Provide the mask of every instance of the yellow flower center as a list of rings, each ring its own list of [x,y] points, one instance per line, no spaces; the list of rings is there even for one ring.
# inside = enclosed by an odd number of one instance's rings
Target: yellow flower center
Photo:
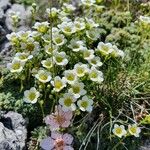
[[[77,74],[83,74],[84,72],[84,68],[78,67],[77,70]]]
[[[73,46],[74,49],[76,49],[80,48],[79,44],[76,44],[76,42]]]
[[[58,44],[62,43],[62,39],[58,37],[58,38],[55,39],[55,42]]]
[[[32,101],[36,98],[36,94],[33,92],[29,93],[29,97],[28,95],[30,101]]]
[[[72,99],[68,97],[68,99],[67,97],[64,101],[64,105],[68,107],[71,106],[72,102]]]
[[[134,134],[136,133],[137,129],[137,127],[130,127],[130,131]]]
[[[122,129],[119,127],[117,128],[116,129],[116,134],[121,134],[122,133]]]
[[[37,30],[42,33],[46,33],[47,31],[47,27],[45,26],[40,26]]]
[[[44,63],[46,67],[51,67],[52,63],[49,61],[45,61],[45,63]]]
[[[75,77],[74,74],[69,74],[67,77],[68,80],[70,81],[74,81]]]
[[[106,52],[110,51],[109,50],[109,47],[108,47],[104,45],[103,47],[102,45],[102,50]]]
[[[84,56],[85,58],[90,56],[90,52],[89,51],[85,51],[84,54]]]
[[[74,93],[76,94],[80,92],[80,87],[78,86],[73,86],[72,88]]]
[[[66,27],[64,28],[65,32],[71,32],[71,28],[70,27]]]
[[[14,70],[18,70],[21,66],[22,65],[18,62],[17,62],[13,64],[12,67]]]
[[[97,61],[94,59],[93,60],[92,58],[91,63],[95,65],[97,64]]]
[[[47,80],[48,76],[45,74],[41,74],[40,73],[39,78],[43,80]]]
[[[97,73],[93,71],[92,73],[91,71],[90,77],[93,78],[97,78],[98,76],[98,74]]]
[[[82,107],[86,109],[88,106],[88,102],[87,101],[83,101],[81,104]]]
[[[47,49],[48,53],[52,53],[53,51],[53,49],[51,47]]]
[[[21,60],[23,60],[27,59],[27,56],[22,54],[22,55],[19,56],[20,61]]]
[[[59,64],[60,63],[63,61],[63,58],[60,56],[56,56],[56,60]]]
[[[27,50],[32,51],[34,50],[35,46],[33,43],[28,43],[26,47]]]
[[[54,85],[56,89],[60,89],[63,85],[61,81],[58,80],[54,82]]]

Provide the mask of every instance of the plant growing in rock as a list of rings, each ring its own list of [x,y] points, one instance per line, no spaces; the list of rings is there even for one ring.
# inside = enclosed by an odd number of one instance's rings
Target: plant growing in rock
[[[119,48],[125,49],[125,45],[137,44],[139,40],[139,35],[148,40],[149,34],[135,35],[138,30],[132,31],[132,27],[128,27],[131,23],[132,18],[129,12],[117,14],[115,17],[110,12],[101,14],[103,18],[99,19],[99,12],[103,12],[105,7],[100,7],[100,1],[90,0],[81,0],[80,4],[81,14],[77,17],[76,7],[70,4],[64,3],[61,8],[56,8],[52,6],[46,10],[47,16],[47,20],[43,22],[35,22],[31,31],[26,31],[14,32],[6,36],[11,43],[15,54],[11,63],[7,64],[7,67],[16,79],[20,79],[20,92],[24,92],[23,102],[32,104],[33,108],[39,104],[43,116],[43,120],[49,128],[50,134],[44,139],[37,144],[45,150],[56,149],[70,150],[74,148],[79,150],[86,149],[93,134],[97,129],[97,144],[94,148],[98,150],[100,143],[100,133],[109,135],[103,139],[112,141],[113,149],[118,148],[123,140],[132,137],[138,137],[141,131],[140,124],[134,117],[131,117],[131,111],[124,113],[123,106],[125,101],[127,103],[130,97],[126,92],[126,88],[132,88],[132,85],[128,84],[124,75],[126,76],[124,60],[129,55]],[[141,25],[139,22],[139,28],[149,28],[149,17],[140,17]],[[86,136],[84,130],[89,131]],[[73,146],[74,141],[77,145]],[[133,44],[130,40],[134,40]],[[124,28],[121,31],[120,27]]]

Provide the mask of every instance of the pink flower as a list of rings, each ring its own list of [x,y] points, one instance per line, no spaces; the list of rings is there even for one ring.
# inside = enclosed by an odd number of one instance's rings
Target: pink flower
[[[69,111],[65,112],[63,111],[61,106],[59,105],[60,106],[56,106],[55,111],[55,113],[53,113],[50,115],[49,115],[44,119],[46,124],[49,125],[50,125],[51,128],[49,128],[53,131],[58,129],[62,127],[63,128],[65,128],[69,126],[71,122],[69,121],[71,120],[73,115],[72,112],[73,111]]]
[[[72,135],[65,133],[67,134],[61,134],[56,132],[52,132],[51,135],[51,137],[49,137],[41,141],[40,146],[45,150],[74,150],[72,146],[71,145],[73,141],[73,139]]]

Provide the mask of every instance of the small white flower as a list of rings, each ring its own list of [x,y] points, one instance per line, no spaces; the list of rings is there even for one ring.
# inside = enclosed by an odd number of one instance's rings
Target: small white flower
[[[33,55],[29,55],[29,53],[23,53],[25,52],[22,53],[18,52],[17,54],[16,52],[14,59],[25,63],[27,61],[33,58]]]
[[[53,40],[54,44],[58,45],[56,46],[61,46],[65,44],[66,42],[66,40],[63,34],[57,34],[57,33],[53,35]]]
[[[75,11],[76,8],[72,5],[70,4],[64,3],[63,6],[63,11],[67,13],[71,13],[71,12]]]
[[[66,81],[63,77],[62,79],[58,76],[57,75],[54,79],[54,81],[51,81],[51,83],[54,87],[54,90],[57,92],[61,91],[65,86],[66,88]]]
[[[70,45],[68,46],[71,50],[72,48],[72,51],[77,52],[81,50],[82,51],[84,46],[84,42],[76,39],[72,39],[70,42]]]
[[[58,25],[58,29],[59,27],[63,33],[69,36],[74,33],[76,32],[75,27],[73,22],[62,22],[62,23]]]
[[[43,22],[39,23],[41,22],[36,22],[34,26],[32,27],[35,29],[39,32],[42,33],[46,33],[49,27],[49,23],[46,21],[47,22]]]
[[[89,72],[89,77],[92,81],[100,83],[104,80],[103,75],[103,73],[95,68],[96,67],[92,67],[90,71]]]
[[[116,45],[113,45],[112,48],[111,56],[116,57],[122,57],[123,58],[125,54],[124,53],[123,51],[118,49]]]
[[[89,29],[91,29],[99,26],[99,24],[95,23],[93,19],[84,18],[86,19],[86,27]]]
[[[37,74],[35,76],[40,82],[45,83],[49,82],[51,79],[52,78],[49,72],[43,70],[39,70]]]
[[[32,87],[30,90],[26,90],[24,93],[24,101],[27,103],[29,103],[33,104],[37,102],[38,98],[40,95],[40,93],[34,88],[36,87]]]
[[[81,0],[82,4],[89,7],[93,5],[93,4],[97,2],[94,0]]]
[[[75,71],[73,70],[67,70],[64,72],[64,76],[66,80],[69,84],[74,84],[77,80],[77,75]]]
[[[45,45],[45,48],[44,46],[45,51],[47,54],[52,55],[53,53],[54,52],[58,50],[56,49],[58,49],[56,45],[52,45],[52,46],[51,48],[51,44],[47,45]]]
[[[7,38],[11,43],[13,45],[17,43],[18,43],[18,38],[19,38],[17,34],[18,33],[12,32],[11,34],[7,34],[6,36]]]
[[[80,31],[85,29],[85,22],[75,21],[74,23],[76,31]]]
[[[95,57],[94,54],[94,50],[89,50],[85,49],[84,51],[83,49],[83,57],[85,60],[89,60],[94,58]]]
[[[86,32],[86,36],[91,40],[96,41],[100,36],[99,30],[96,28],[92,28],[91,30],[87,30]]]
[[[41,61],[41,62],[43,66],[44,67],[48,69],[52,68],[53,64],[53,62],[52,58],[48,58],[45,60]]]
[[[112,45],[111,43],[106,43],[106,44],[102,42],[100,42],[97,47],[97,50],[96,51],[101,53],[103,55],[108,55],[113,52]]]
[[[50,11],[50,8],[47,8],[46,11],[49,16],[50,17],[55,18],[58,14],[60,11],[60,10],[55,8],[54,6],[53,9],[52,7]]]
[[[21,49],[27,50],[32,53],[34,54],[37,53],[38,49],[39,51],[39,43],[35,41],[32,37],[28,37],[28,38],[25,42],[21,43]]]
[[[83,77],[89,70],[87,65],[85,64],[79,63],[75,65],[74,68],[75,71],[78,77]]]
[[[141,129],[135,124],[131,125],[129,125],[128,128],[128,130],[130,134],[136,136],[134,137],[139,137],[139,133],[141,132]]]
[[[139,18],[141,22],[145,23],[146,24],[150,24],[150,17],[148,16],[140,16]]]
[[[59,65],[63,66],[67,65],[68,61],[69,60],[65,57],[67,57],[65,52],[55,52],[54,55],[53,59],[56,64]]]
[[[69,90],[70,93],[73,94],[76,99],[80,97],[81,96],[85,95],[87,92],[88,91],[84,90],[84,84],[82,83],[75,82],[72,86],[71,84],[71,88]]]
[[[93,100],[88,98],[87,96],[83,96],[81,101],[80,99],[79,101],[78,99],[77,104],[80,109],[80,110],[85,111],[91,112],[93,108],[92,104],[93,106]]]
[[[10,62],[9,64],[8,62],[7,67],[10,71],[11,72],[13,73],[18,72],[18,73],[22,71],[23,69],[24,63],[20,61],[14,59],[11,64]]]
[[[65,93],[62,99],[61,97],[59,100],[59,104],[62,105],[62,109],[65,111],[72,110],[70,111],[75,111],[76,109],[76,104],[75,106],[76,99],[73,95],[69,93]]]
[[[123,137],[121,136],[125,136],[127,132],[126,131],[124,126],[122,125],[118,126],[120,125],[115,124],[114,127],[114,129],[112,131],[115,135],[121,138]]]
[[[96,68],[97,67],[103,66],[101,65],[104,63],[101,62],[100,57],[96,56],[97,57],[92,58],[94,59],[88,60],[89,64],[90,64]]]

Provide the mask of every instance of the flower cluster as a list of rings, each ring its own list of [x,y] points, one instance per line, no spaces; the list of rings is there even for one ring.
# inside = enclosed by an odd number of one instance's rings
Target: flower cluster
[[[119,137],[120,138],[124,137],[122,136],[132,135],[136,137],[139,137],[139,135],[141,131],[140,127],[137,126],[137,124],[129,125],[128,126],[128,131],[126,131],[124,126],[122,125],[118,126],[120,125],[116,124],[115,123],[114,128],[112,131],[114,134],[115,135]]]
[[[19,75],[25,74],[24,82],[29,79],[35,79],[31,82],[36,86],[24,92],[24,101],[33,104],[41,100],[46,101],[47,95],[43,96],[44,94],[53,95],[56,99],[50,102],[57,105],[54,113],[51,114],[44,119],[47,125],[49,125],[53,135],[42,141],[41,146],[45,149],[72,149],[71,146],[73,138],[70,134],[60,134],[60,129],[69,127],[71,120],[77,109],[83,111],[92,112],[93,107],[96,102],[95,101],[94,96],[88,86],[101,86],[104,80],[104,76],[101,68],[103,64],[102,60],[106,58],[113,58],[124,57],[124,52],[117,48],[117,46],[110,43],[102,43],[98,22],[91,18],[74,17],[76,18],[71,19],[70,14],[77,9],[70,4],[64,4],[62,9],[52,8],[46,10],[47,15],[50,20],[51,21],[55,18],[53,23],[48,21],[42,22],[36,22],[33,27],[34,30],[25,32],[21,31],[17,33],[12,33],[7,36],[11,43],[13,48],[16,52],[14,59],[7,66],[12,73],[19,73]],[[94,4],[96,0],[82,0],[82,5],[90,6]]]

